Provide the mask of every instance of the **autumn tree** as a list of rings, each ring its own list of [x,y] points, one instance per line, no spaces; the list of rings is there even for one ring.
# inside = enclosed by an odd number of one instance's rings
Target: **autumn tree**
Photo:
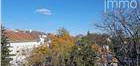
[[[66,29],[62,28],[61,28],[57,31],[59,32],[55,35],[56,34],[49,34],[48,37],[51,41],[49,44],[49,48],[48,45],[48,43],[46,43],[36,48],[34,48],[29,58],[27,58],[29,62],[29,64],[38,66],[39,65],[43,65],[43,64],[47,65],[62,66],[64,65],[64,58],[67,58],[69,55],[69,51],[70,53],[71,49],[75,44],[75,42],[74,37],[71,36]],[[36,56],[41,56],[37,58],[36,57]]]

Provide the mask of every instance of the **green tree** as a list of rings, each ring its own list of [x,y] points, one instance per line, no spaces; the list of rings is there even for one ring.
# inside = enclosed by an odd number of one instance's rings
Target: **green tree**
[[[69,32],[63,27],[64,28],[59,28],[58,31],[58,35],[60,36],[69,35]]]
[[[77,41],[76,46],[74,46],[71,53],[70,52],[70,57],[67,59],[65,59],[66,66],[94,66],[95,64],[96,59],[96,55],[94,51],[91,46],[92,46],[92,43],[88,40],[86,38],[82,38],[82,39]]]
[[[1,27],[2,31],[1,29],[1,65],[4,66],[10,66],[10,61],[13,59],[9,57],[11,57],[10,51],[11,53],[10,49],[9,51],[10,43],[8,41],[8,39],[5,35],[5,31],[4,27]]]

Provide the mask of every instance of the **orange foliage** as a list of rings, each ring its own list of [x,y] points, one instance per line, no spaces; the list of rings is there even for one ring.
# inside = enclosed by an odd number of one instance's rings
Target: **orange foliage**
[[[92,47],[95,51],[95,52],[100,54],[102,52],[102,48],[98,45],[97,44],[93,44]]]
[[[57,58],[57,56],[62,55],[67,56],[67,53],[72,50],[71,49],[75,44],[75,42],[74,37],[73,37],[69,35],[65,35],[61,36],[52,34],[49,34],[47,38],[49,38],[51,40],[50,47],[47,46],[48,43],[46,41],[46,44],[44,44],[36,48],[34,48],[30,56],[30,58],[27,58],[28,60],[36,63],[37,62],[42,62],[43,59],[35,58],[38,56],[41,58],[45,58],[47,56],[51,56],[56,57],[55,59],[54,57],[55,60],[54,61],[58,62],[58,63],[60,62],[56,61]]]
[[[57,35],[51,35],[47,36],[51,39],[51,44],[50,45],[52,50],[55,51],[64,52],[69,51],[70,48],[75,45],[75,41],[74,38],[69,35],[65,35],[61,36]]]

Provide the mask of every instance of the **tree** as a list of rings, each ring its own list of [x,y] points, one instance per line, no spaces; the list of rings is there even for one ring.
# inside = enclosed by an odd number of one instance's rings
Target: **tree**
[[[60,36],[69,35],[69,32],[64,28],[59,28],[58,31],[58,35]]]
[[[80,39],[82,40],[78,40],[76,44],[73,48],[68,59],[67,57],[65,60],[66,66],[94,66],[95,65],[96,57],[95,51],[92,49],[92,45],[90,41],[85,38]]]
[[[46,65],[62,66],[65,65],[64,62],[64,58],[67,58],[69,55],[69,51],[70,53],[71,49],[75,44],[75,42],[74,37],[71,36],[66,29],[63,28],[58,30],[58,34],[54,35],[55,34],[50,34],[47,36],[49,40],[50,39],[51,41],[49,45],[51,46],[48,47],[47,43],[44,44],[38,47],[33,49],[32,54],[31,52],[30,57],[27,57],[28,60],[27,60],[29,63],[29,65],[34,65],[36,66],[45,64]],[[41,56],[39,57],[37,59],[37,56]]]
[[[10,43],[8,41],[8,39],[5,35],[5,29],[2,25],[1,30],[2,28],[1,33],[1,65],[4,66],[10,66],[10,61],[12,60],[11,56],[13,55],[9,53],[12,51],[10,49],[9,51]]]
[[[107,40],[106,39],[110,36],[106,34],[103,34],[91,33],[90,34],[89,31],[85,37],[86,38],[93,43],[95,43],[101,46],[106,45],[107,44]]]
[[[139,53],[140,43],[139,39],[140,41],[140,19],[139,14],[140,16],[140,11],[137,7],[137,9],[131,10],[122,10],[122,9],[109,12],[105,13],[102,25],[100,23],[100,27],[99,25],[96,27],[102,28],[107,31],[108,34],[110,34],[110,38],[112,42],[112,47],[113,47],[112,51],[113,49],[115,56],[119,61],[121,66],[122,65],[125,66],[130,65],[135,66],[137,65],[136,61],[138,62],[137,58],[138,60],[140,55]],[[133,62],[130,62],[131,61]]]

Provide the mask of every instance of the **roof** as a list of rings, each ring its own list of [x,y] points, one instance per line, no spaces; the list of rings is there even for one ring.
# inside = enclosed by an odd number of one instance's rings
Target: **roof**
[[[16,30],[17,31],[13,30],[8,29],[8,30],[5,31],[6,35],[9,39],[10,42],[26,42],[37,41],[38,40],[40,35],[44,33],[41,32],[33,31],[32,32],[28,31]]]

